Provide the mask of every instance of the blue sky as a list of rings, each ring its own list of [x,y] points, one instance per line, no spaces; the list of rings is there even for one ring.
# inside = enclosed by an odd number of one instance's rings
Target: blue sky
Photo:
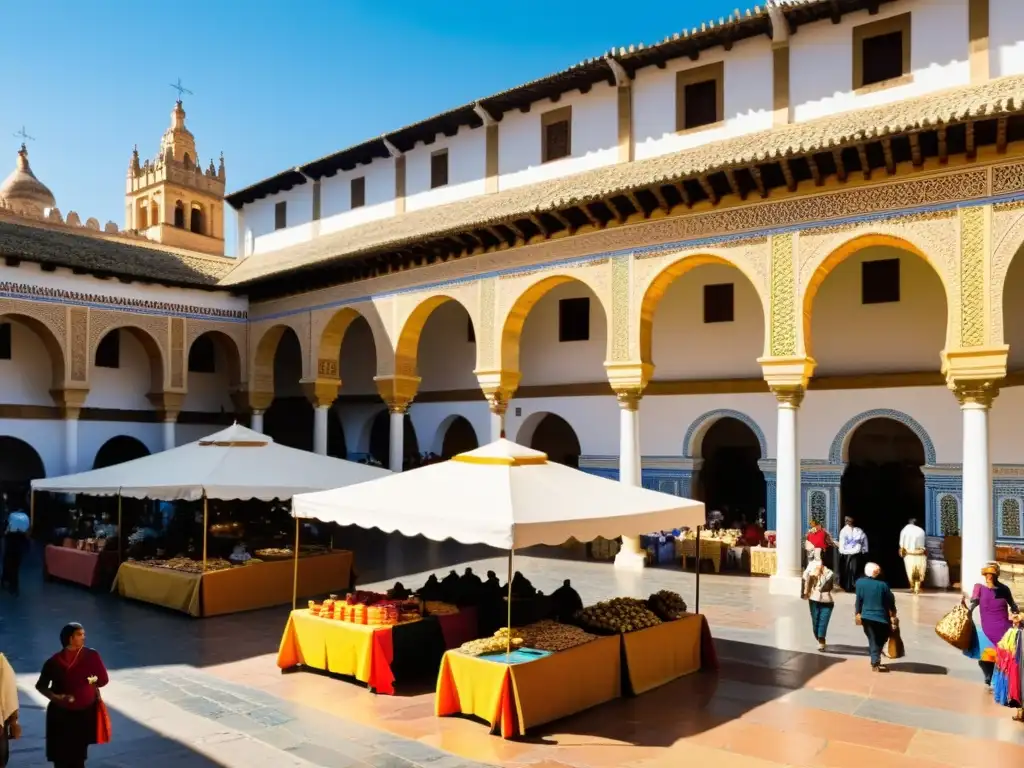
[[[676,31],[729,13],[740,0],[685,0],[632,13],[620,0],[557,4],[546,0],[444,0],[437,2],[346,0],[218,0],[192,5],[114,0],[51,0],[47,3],[7,2],[0,3],[0,27],[5,33],[0,55],[4,84],[0,98],[0,179],[13,167],[22,124],[35,140],[28,143],[33,171],[51,188],[62,211],[124,224],[124,176],[134,143],[143,157],[154,156],[176,95],[169,85],[178,78],[194,93],[183,100],[203,165],[223,150],[226,158],[229,191],[357,142],[598,55],[612,47],[660,40]],[[228,251],[233,247],[233,232],[228,230]]]

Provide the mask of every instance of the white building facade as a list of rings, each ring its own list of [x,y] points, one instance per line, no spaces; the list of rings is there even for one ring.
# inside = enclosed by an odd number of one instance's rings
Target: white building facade
[[[1024,21],[1014,0],[783,1],[640,48],[623,49],[280,174],[226,197],[238,213],[237,264],[200,288],[147,288],[207,298],[231,318],[191,313],[165,317],[167,344],[184,361],[192,334],[214,328],[241,342],[236,376],[165,385],[200,410],[217,404],[250,412],[253,425],[289,443],[355,459],[373,454],[397,468],[413,453],[447,454],[502,434],[598,473],[731,507],[747,517],[766,507],[769,528],[778,531],[780,588],[799,571],[799,541],[811,515],[837,530],[845,513],[861,518],[878,552],[897,547],[893,532],[915,515],[933,535],[962,535],[965,582],[1003,545],[1024,545],[1024,415],[1024,266],[1016,256],[1024,242]],[[120,377],[98,402],[144,402],[145,357],[129,343],[139,375]],[[627,540],[620,566],[637,565],[634,542]],[[27,394],[45,371],[17,384]]]

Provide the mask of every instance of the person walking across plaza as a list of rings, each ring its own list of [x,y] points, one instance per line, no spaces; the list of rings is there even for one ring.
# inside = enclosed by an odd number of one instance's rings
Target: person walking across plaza
[[[825,652],[827,645],[827,630],[834,607],[832,592],[834,584],[834,573],[823,563],[822,550],[807,541],[808,564],[803,574],[803,596],[808,602],[810,611],[812,630],[821,652]]]
[[[844,526],[839,533],[839,553],[840,557],[839,576],[839,583],[842,589],[847,592],[854,592],[857,581],[861,576],[863,567],[868,551],[868,540],[864,532],[854,524],[854,517],[846,516],[844,520]]]
[[[98,652],[85,646],[86,632],[80,624],[70,623],[61,630],[60,639],[62,648],[45,662],[35,688],[49,700],[46,713],[46,759],[57,768],[84,768],[89,746],[98,743],[100,735],[100,725],[106,712],[98,691],[108,683],[108,673]]]
[[[28,531],[29,518],[23,512],[13,512],[8,518],[4,534],[2,567],[0,567],[0,587],[7,589],[12,595],[17,596],[20,591],[20,566],[29,547]]]
[[[975,629],[971,646],[963,653],[970,658],[977,660],[982,671],[986,685],[991,685],[997,658],[997,645],[1013,624],[1013,616],[1018,614],[1018,607],[1008,586],[999,580],[1000,569],[996,563],[988,563],[981,572],[985,584],[976,584],[973,590],[969,606]]]
[[[887,672],[888,670],[881,662],[881,654],[892,633],[896,618],[896,609],[895,598],[889,586],[881,578],[881,567],[874,563],[868,563],[864,570],[864,576],[857,581],[855,588],[855,620],[863,629],[868,641],[872,672]]]
[[[919,594],[921,585],[925,580],[927,569],[926,535],[924,529],[918,526],[916,518],[910,518],[907,525],[901,531],[899,539],[899,555],[903,559],[910,587],[913,594]]]
[[[19,705],[15,672],[2,652],[0,654],[0,768],[7,766],[9,758],[10,740],[15,740],[21,738],[21,728],[19,724]]]

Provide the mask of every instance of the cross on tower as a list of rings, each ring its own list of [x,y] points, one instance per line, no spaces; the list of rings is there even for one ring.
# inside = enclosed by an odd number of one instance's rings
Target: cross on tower
[[[20,131],[13,134],[13,136],[17,138],[21,138],[23,142],[27,140],[34,140],[34,137],[27,134],[25,126],[23,125]]]
[[[181,78],[179,77],[176,83],[170,86],[178,92],[178,101],[180,104],[182,95],[184,94],[195,95],[191,91],[183,87],[181,82]]]

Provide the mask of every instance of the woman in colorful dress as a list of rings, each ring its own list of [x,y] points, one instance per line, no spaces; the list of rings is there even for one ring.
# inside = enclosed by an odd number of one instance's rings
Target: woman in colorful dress
[[[989,563],[981,571],[985,583],[975,585],[969,606],[975,626],[974,640],[965,655],[977,660],[984,676],[985,684],[991,686],[997,655],[996,646],[1012,626],[1012,617],[1019,611],[1009,588],[999,580],[999,566],[995,563]]]
[[[81,624],[71,623],[63,628],[60,635],[62,650],[50,657],[43,667],[35,688],[50,701],[46,714],[46,758],[57,768],[84,768],[89,745],[97,743],[99,715],[98,708],[100,699],[98,689],[108,684],[108,674],[98,652],[85,646],[85,632]]]

